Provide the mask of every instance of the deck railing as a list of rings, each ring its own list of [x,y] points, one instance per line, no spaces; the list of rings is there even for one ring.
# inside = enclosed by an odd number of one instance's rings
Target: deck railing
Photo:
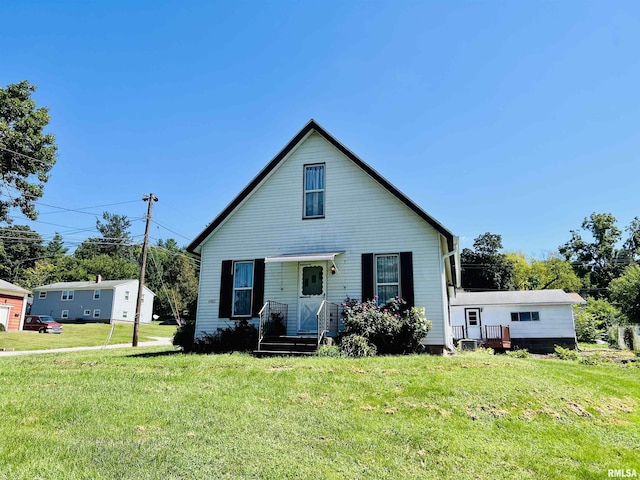
[[[319,349],[322,342],[328,333],[337,333],[338,329],[338,305],[334,303],[323,300],[317,312],[317,345]]]
[[[273,301],[267,301],[259,312],[259,325],[258,348],[259,350],[261,342],[267,337],[281,336],[286,335],[286,333],[288,310],[288,305]]]
[[[457,326],[452,326],[452,330],[453,338],[454,341],[457,341],[461,339],[466,338],[465,329],[464,325],[461,325]]]

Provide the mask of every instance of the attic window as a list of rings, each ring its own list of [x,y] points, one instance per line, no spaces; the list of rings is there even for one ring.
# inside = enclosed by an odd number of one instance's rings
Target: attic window
[[[318,164],[316,165],[306,165],[304,177],[304,218],[324,218],[324,213],[325,176],[325,164]]]

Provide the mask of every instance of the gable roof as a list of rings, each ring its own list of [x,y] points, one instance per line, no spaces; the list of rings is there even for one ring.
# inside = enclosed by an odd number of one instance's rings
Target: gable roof
[[[289,154],[293,150],[303,141],[310,132],[314,131],[321,136],[404,204],[446,238],[450,250],[454,250],[454,235],[440,223],[429,215],[401,192],[382,176],[343,145],[312,119],[311,119],[271,161],[258,174],[240,193],[187,247],[187,251],[193,253],[207,238],[219,226],[231,215],[234,211]]]
[[[9,292],[18,294],[22,294],[22,295],[30,293],[30,291],[18,286],[4,280],[0,280],[0,291],[5,292]]]
[[[490,305],[512,305],[523,304],[527,305],[536,304],[567,304],[582,303],[585,301],[577,294],[568,294],[562,290],[556,289],[552,290],[505,291],[479,292],[457,292],[455,298],[451,298],[451,306]]]
[[[124,280],[104,280],[99,282],[91,281],[61,282],[35,287],[33,291],[81,290],[87,290],[110,289],[129,283],[138,283],[138,279],[126,279]],[[153,293],[149,288],[145,286],[143,287]]]

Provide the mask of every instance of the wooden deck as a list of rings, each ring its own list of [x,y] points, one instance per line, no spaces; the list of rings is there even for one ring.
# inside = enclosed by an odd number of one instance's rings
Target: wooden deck
[[[486,325],[481,331],[481,338],[476,338],[479,344],[485,347],[492,348],[498,350],[507,350],[511,348],[510,326],[504,325]],[[454,341],[456,343],[465,338],[469,338],[467,330],[464,326],[452,326]]]

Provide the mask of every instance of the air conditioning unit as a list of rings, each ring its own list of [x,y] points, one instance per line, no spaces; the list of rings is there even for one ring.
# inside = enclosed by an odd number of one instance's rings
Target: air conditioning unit
[[[459,344],[461,351],[476,351],[477,347],[477,340],[473,339],[460,339]]]

